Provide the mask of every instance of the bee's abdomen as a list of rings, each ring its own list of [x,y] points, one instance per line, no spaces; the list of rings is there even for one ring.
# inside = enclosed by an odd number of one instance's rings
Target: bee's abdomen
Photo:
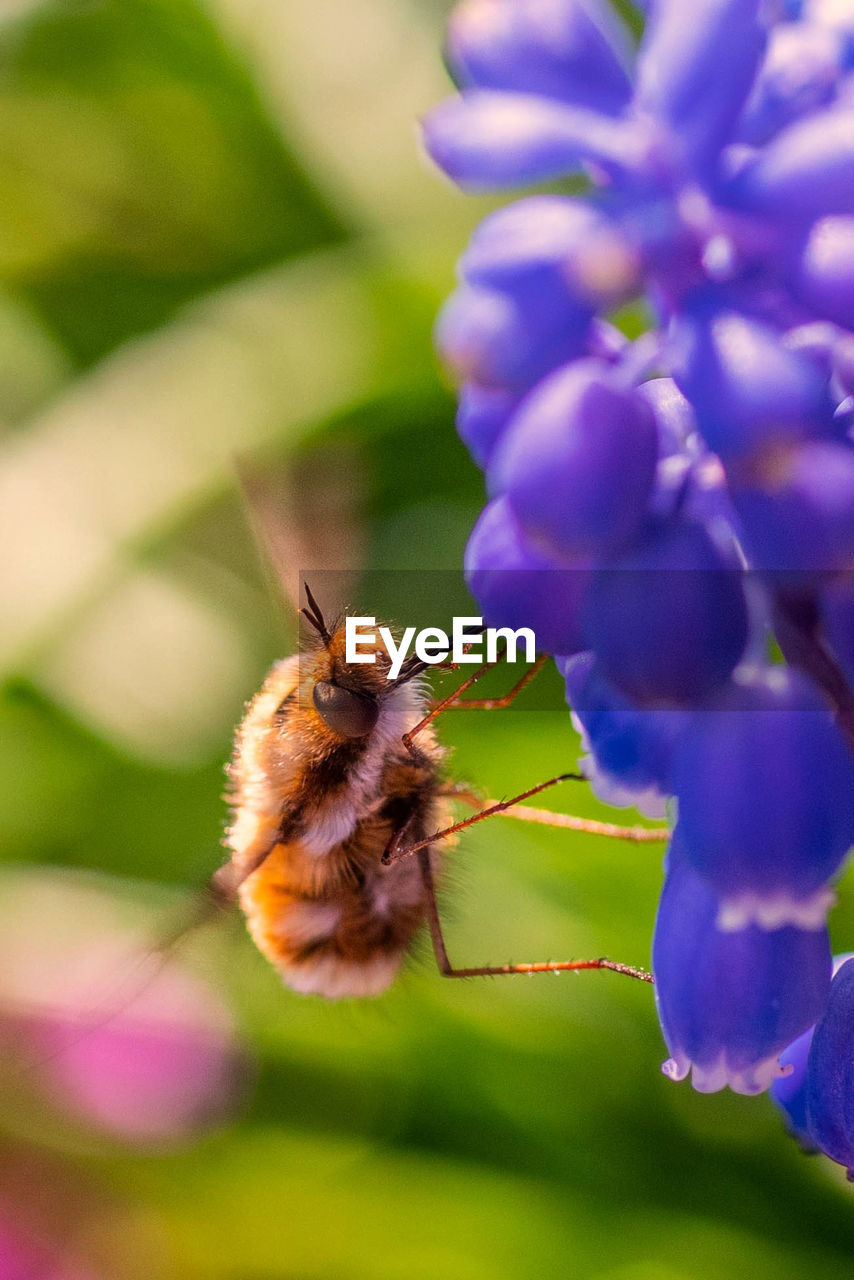
[[[417,859],[406,859],[384,868],[381,856],[395,830],[401,825],[401,812],[409,811],[411,839],[419,840],[443,824],[444,809],[429,792],[398,793],[393,804],[360,821],[351,835],[319,860],[297,838],[279,845],[240,889],[240,899],[254,941],[294,990],[334,998],[378,995],[390,985],[426,916],[426,896]]]
[[[279,846],[264,866],[240,889],[241,900],[254,941],[294,990],[334,998],[378,995],[390,985],[425,916],[424,892],[416,859],[401,862],[388,868],[378,866],[343,879],[334,890],[312,894],[298,891],[289,872],[301,855],[295,846]]]

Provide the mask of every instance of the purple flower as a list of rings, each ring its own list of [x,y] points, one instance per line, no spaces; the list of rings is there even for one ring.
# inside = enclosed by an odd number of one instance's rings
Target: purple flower
[[[797,570],[812,589],[821,576],[842,572],[854,564],[854,448],[846,443],[810,442],[799,446],[779,448],[757,459],[749,474],[733,494],[733,501],[740,520],[745,546],[753,567],[777,574],[782,586],[791,588]]]
[[[594,572],[585,612],[585,635],[605,675],[639,706],[680,706],[709,694],[727,679],[744,653],[748,632],[747,610],[740,573],[720,550],[704,526],[692,520],[679,519],[655,524],[626,553],[601,561]]]
[[[836,874],[854,840],[854,760],[822,697],[803,676],[777,668],[739,674],[714,700],[695,711],[682,736],[673,771],[684,856],[720,895],[720,925],[733,930],[755,921],[769,930],[790,922],[805,928],[821,928],[833,896],[827,884]]]
[[[673,367],[675,380],[695,409],[701,431],[709,447],[726,462],[782,441],[832,432],[833,408],[828,391],[828,377],[808,356],[782,346],[780,333],[766,323],[739,312],[702,300],[675,321],[673,331]]]
[[[651,817],[663,817],[667,798],[672,792],[671,772],[674,753],[686,718],[686,712],[649,712],[640,709],[605,678],[596,665],[594,653],[586,653],[557,660],[566,680],[567,699],[584,746],[590,753],[581,764],[599,798],[617,807],[634,806]]]
[[[847,1168],[849,1179],[854,1180],[854,961],[848,959],[834,977],[824,1014],[815,1029],[809,1053],[806,1076],[806,1105],[807,1127],[810,1138],[828,1157]]]
[[[696,1087],[756,1091],[780,1073],[778,1054],[821,1017],[828,988],[827,910],[854,834],[854,462],[854,10],[833,0],[653,0],[635,60],[604,4],[565,0],[483,0],[463,6],[453,21],[448,51],[462,91],[427,117],[424,137],[429,154],[462,186],[483,190],[583,175],[590,186],[582,195],[530,195],[487,217],[461,260],[462,291],[439,326],[439,346],[464,383],[458,424],[494,495],[468,545],[467,573],[486,617],[534,627],[545,649],[562,654],[569,701],[589,752],[583,767],[611,802],[658,805],[673,791],[679,826],[654,938],[659,1008],[676,1076],[693,1069]],[[632,342],[606,341],[614,309],[641,301],[652,329]],[[773,637],[791,666],[765,666]]]
[[[554,653],[572,653],[582,648],[580,621],[582,602],[589,583],[589,572],[586,562],[562,563],[544,554],[527,541],[506,499],[498,497],[483,512],[470,538],[465,555],[466,582],[479,604],[486,626],[534,629],[539,649]]]
[[[565,290],[551,289],[552,281],[535,281],[511,292],[477,286],[463,285],[446,303],[437,323],[436,341],[445,359],[460,378],[489,387],[518,393],[526,390],[557,365],[582,353],[587,329],[578,326],[582,317],[578,306]],[[585,326],[591,315],[589,309],[583,317]]]
[[[500,388],[484,386],[476,382],[465,383],[460,392],[456,423],[459,435],[468,448],[475,462],[483,468],[487,467],[498,441],[519,403],[519,397],[516,393]]]
[[[735,137],[753,146],[761,146],[788,124],[828,105],[833,101],[845,72],[846,44],[843,34],[829,26],[805,21],[781,23],[770,34],[767,52],[754,83],[752,91],[736,127]]]
[[[831,958],[827,929],[801,930],[791,925],[768,931],[753,925],[737,932],[725,931],[718,926],[719,902],[709,883],[694,870],[684,853],[685,835],[678,826],[668,856],[667,874],[655,926],[653,961],[659,1017],[671,1057],[662,1068],[671,1079],[682,1080],[691,1072],[694,1089],[709,1093],[728,1087],[741,1094],[764,1091],[783,1071],[778,1055],[814,1022],[823,1010],[830,982]]]
[[[639,255],[620,222],[589,201],[556,195],[537,195],[516,202],[489,215],[476,230],[459,264],[460,276],[472,286],[508,290],[540,283],[543,301],[566,296],[575,299],[582,320],[596,308],[613,306],[632,296],[641,283]]]
[[[829,215],[854,213],[854,107],[837,106],[797,121],[779,134],[753,157],[724,188],[722,194],[725,201],[748,213],[773,216],[781,221],[809,223]]]
[[[488,484],[493,493],[504,493],[530,541],[557,556],[571,556],[605,552],[628,543],[643,524],[653,487],[658,447],[654,416],[646,401],[633,390],[622,387],[609,368],[597,360],[575,361],[544,380],[519,409],[489,463]]]
[[[854,217],[848,216],[823,217],[814,222],[798,247],[792,269],[793,292],[810,310],[848,329],[854,328]]]
[[[770,1096],[782,1114],[788,1133],[798,1142],[802,1149],[808,1152],[817,1150],[808,1133],[806,1106],[806,1076],[807,1062],[815,1028],[810,1028],[795,1039],[780,1055],[780,1063],[789,1073],[779,1076],[771,1085]]]
[[[620,122],[589,109],[565,104],[531,94],[497,92],[490,90],[469,90],[434,110],[424,123],[424,141],[430,154],[445,172],[462,186],[471,191],[488,190],[520,184],[530,184],[578,171],[586,159],[597,161],[604,169],[615,170],[630,164],[640,167],[643,157],[643,136]]]
[[[783,1115],[788,1131],[806,1151],[815,1151],[819,1149],[810,1136],[807,1115],[807,1064],[815,1029],[811,1027],[794,1040],[780,1055],[780,1061],[790,1072],[780,1077],[771,1085],[770,1096]],[[853,957],[850,952],[833,958],[833,975],[837,973],[843,964]]]
[[[465,86],[528,93],[586,106],[611,114],[619,114],[632,94],[628,68],[631,56],[629,40],[608,4],[595,0],[467,0],[457,8],[450,21],[447,46],[448,61],[460,84]]]
[[[656,119],[667,130],[666,144],[671,151],[671,165],[706,173],[731,133],[750,92],[765,47],[766,33],[760,21],[758,0],[694,0],[692,4],[664,3],[655,6],[639,54],[635,109]]]

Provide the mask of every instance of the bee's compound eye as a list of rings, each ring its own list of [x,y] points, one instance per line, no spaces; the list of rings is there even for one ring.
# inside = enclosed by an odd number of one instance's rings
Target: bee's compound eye
[[[330,729],[344,737],[363,737],[375,728],[380,708],[375,700],[330,682],[320,681],[314,685],[313,697],[314,706]]]

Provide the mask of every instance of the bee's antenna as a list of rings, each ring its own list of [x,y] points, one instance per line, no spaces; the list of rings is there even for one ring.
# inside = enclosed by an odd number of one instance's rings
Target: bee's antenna
[[[307,583],[303,583],[310,608],[302,608],[301,613],[315,630],[319,633],[324,644],[328,647],[331,638],[322,613]]]

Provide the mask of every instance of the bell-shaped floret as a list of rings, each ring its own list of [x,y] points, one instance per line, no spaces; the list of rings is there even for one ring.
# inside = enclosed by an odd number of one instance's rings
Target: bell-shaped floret
[[[511,291],[463,285],[447,300],[437,323],[436,342],[441,355],[460,380],[476,382],[482,386],[517,392],[525,391],[552,369],[582,353],[587,338],[591,309],[582,306],[554,276],[530,280]]]
[[[775,575],[783,587],[803,585],[802,577],[815,588],[823,576],[854,568],[854,448],[844,443],[813,441],[791,447],[773,449],[755,458],[749,472],[750,481],[732,490],[732,501],[740,519],[745,549],[752,568]]]
[[[542,269],[557,269],[582,249],[585,236],[598,225],[601,217],[590,203],[581,199],[556,195],[542,194],[515,201],[487,215],[475,230],[459,264],[460,275],[470,283],[491,286],[501,286]]]
[[[756,156],[739,170],[722,194],[728,202],[751,213],[764,214],[779,220],[809,222],[829,215],[854,213],[854,107],[840,104],[832,109],[818,112],[792,124],[757,152]]]
[[[589,581],[589,569],[586,562],[562,563],[548,557],[527,541],[506,499],[498,497],[484,509],[471,535],[465,554],[465,573],[468,586],[478,603],[487,626],[517,628],[528,627],[534,631],[538,650],[551,653],[571,654],[582,649],[579,626],[582,603]]]
[[[476,230],[460,262],[460,274],[470,285],[511,290],[540,281],[540,288],[550,288],[562,295],[568,292],[584,307],[612,308],[632,296],[640,286],[640,252],[627,237],[626,229],[588,201],[556,195],[537,195],[516,202],[489,215]]]
[[[627,68],[630,45],[609,4],[596,0],[465,0],[451,15],[447,46],[449,63],[461,84],[472,87],[533,93],[614,114],[622,109],[632,94]]]
[[[583,768],[599,798],[618,807],[632,805],[650,816],[662,816],[672,788],[671,771],[674,749],[686,717],[686,712],[664,710],[652,711],[639,708],[606,679],[596,665],[594,654],[587,652],[564,660],[559,664],[565,676],[567,698],[575,723],[590,754],[583,762]]]
[[[640,166],[647,144],[644,132],[635,125],[581,107],[530,94],[472,89],[439,105],[423,121],[424,144],[431,157],[448,176],[468,190],[487,190],[534,183],[578,172],[586,161],[594,162],[609,171]]]
[[[707,170],[728,138],[751,90],[765,47],[765,31],[759,15],[759,0],[694,0],[689,4],[676,1],[655,5],[638,55],[638,81],[635,101],[638,109],[660,120],[669,128],[671,145],[679,154],[679,160],[691,169]]]
[[[792,284],[794,292],[808,307],[819,315],[849,329],[854,328],[854,216],[835,216],[820,219],[811,227],[792,272]]]
[[[823,698],[805,677],[790,669],[775,667],[742,672],[712,701],[697,710],[683,732],[672,772],[686,859],[711,883],[720,899],[719,925],[734,931],[754,922],[769,930],[790,922],[804,928],[822,928],[834,896],[830,885],[854,840],[854,759]]]
[[[611,369],[598,360],[578,360],[554,372],[525,399],[491,460],[488,477],[491,492],[504,492],[527,535],[537,545],[557,555],[589,554],[625,545],[643,525],[653,488],[658,448],[654,417],[647,401],[633,389],[622,386]]]
[[[585,632],[589,647],[595,651],[603,673],[629,697],[642,706],[679,707],[706,696],[726,681],[743,654],[748,636],[748,615],[740,571],[699,521],[678,518],[655,524],[645,537],[623,554],[600,563],[594,573],[585,616]]]
[[[687,841],[679,821],[668,857],[668,870],[658,912],[653,945],[653,964],[659,1020],[671,1056],[662,1069],[673,1080],[682,1080],[691,1072],[694,1089],[712,1093],[726,1087],[743,1094],[760,1093],[785,1071],[778,1060],[782,1050],[822,1016],[830,983],[831,957],[827,930],[801,930],[791,925],[767,932],[753,925],[738,932],[722,931],[718,924],[719,904],[713,889],[684,856]]]
[[[697,412],[699,427],[709,447],[727,462],[782,440],[832,433],[833,407],[828,390],[828,375],[806,353],[783,346],[780,333],[768,324],[743,314],[705,301],[680,316],[673,329],[674,378]]]
[[[504,429],[510,420],[519,402],[519,394],[498,388],[488,387],[473,382],[464,384],[460,389],[456,423],[458,433],[470,452],[474,461],[481,467],[485,468]]]
[[[770,1096],[782,1114],[787,1131],[807,1151],[816,1149],[808,1135],[806,1109],[806,1076],[807,1062],[815,1028],[810,1028],[788,1045],[780,1055],[780,1062],[789,1074],[777,1078],[771,1085]]]
[[[806,1079],[806,1111],[809,1136],[824,1153],[847,1169],[849,1179],[854,1180],[854,960],[848,960],[840,969],[833,980],[824,1014],[815,1029],[809,1054]]]
[[[811,1027],[789,1045],[780,1055],[780,1061],[788,1071],[787,1075],[779,1077],[771,1086],[770,1096],[782,1114],[788,1131],[804,1150],[814,1152],[818,1149],[808,1133],[807,1106],[807,1064],[815,1029]],[[833,975],[837,973],[844,963],[852,958],[851,953],[844,953],[833,957]]]
[[[841,33],[817,22],[780,23],[771,33],[767,52],[736,132],[737,140],[760,147],[790,123],[828,105],[832,101],[845,70],[845,42]]]

